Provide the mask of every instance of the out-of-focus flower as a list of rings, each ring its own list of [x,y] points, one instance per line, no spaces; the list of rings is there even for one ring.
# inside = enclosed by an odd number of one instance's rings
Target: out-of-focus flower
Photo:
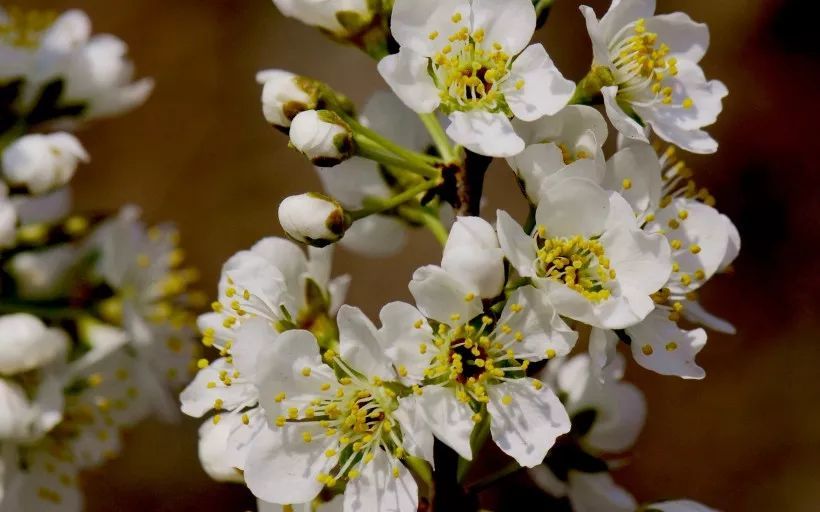
[[[2,173],[7,182],[13,186],[24,186],[33,194],[41,194],[65,185],[71,180],[79,162],[87,162],[90,158],[77,138],[68,133],[60,132],[46,135],[34,134],[21,137],[2,152]]]

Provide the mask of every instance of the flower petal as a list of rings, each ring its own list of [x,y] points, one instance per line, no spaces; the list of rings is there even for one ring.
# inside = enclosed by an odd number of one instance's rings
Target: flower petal
[[[399,370],[400,377],[403,382],[411,384],[418,383],[424,379],[424,371],[431,364],[431,356],[421,354],[419,348],[421,344],[429,344],[434,337],[433,332],[426,319],[417,309],[409,304],[401,302],[393,302],[386,305],[381,309],[380,318],[382,325],[379,334],[385,353]],[[407,371],[407,376],[402,376],[401,366]]]
[[[376,448],[373,460],[369,463],[363,465],[360,476],[350,481],[345,489],[344,498],[344,510],[351,511],[368,510],[390,512],[416,512],[418,505],[418,487],[410,471],[397,460],[391,457],[381,449]]]
[[[346,232],[340,243],[346,248],[361,255],[373,258],[384,258],[392,256],[400,252],[407,244],[408,225],[397,218],[385,215],[372,215],[355,222]]]
[[[499,245],[495,230],[492,225],[479,217],[459,217],[451,230],[443,252],[442,267],[446,272],[462,282],[469,283],[470,288],[478,290],[478,295],[483,298],[495,298],[502,290],[505,282],[504,257]]]
[[[609,194],[599,186],[590,180],[579,178],[569,178],[552,187],[545,187],[540,194],[541,200],[536,211],[536,218],[537,224],[546,228],[548,237],[598,236],[603,233],[609,213],[610,205]]]
[[[396,0],[393,7],[391,19],[391,34],[402,47],[408,48],[425,57],[431,57],[439,50],[448,44],[448,37],[470,21],[470,5],[468,0]],[[463,20],[463,23],[452,21],[455,19]],[[453,18],[457,14],[461,16]]]
[[[429,59],[403,46],[398,53],[385,57],[378,64],[378,71],[397,96],[411,109],[419,113],[429,113],[434,111],[441,102],[438,89],[428,71]]]
[[[608,472],[598,473],[587,473],[571,470],[569,474],[569,496],[573,511],[580,512],[633,512],[638,509],[638,505],[634,498],[624,489],[616,484]]]
[[[229,415],[215,424],[211,421],[204,422],[199,430],[198,455],[203,468],[208,475],[213,479],[220,482],[229,482],[244,483],[243,475],[234,467],[227,462],[226,454],[228,447],[228,438],[233,428],[241,424],[241,417],[237,415]]]
[[[618,103],[617,98],[618,86],[608,86],[601,89],[602,94],[607,115],[615,128],[622,134],[631,139],[638,140],[649,143],[645,128],[634,119],[627,114]]]
[[[515,117],[524,121],[535,121],[545,115],[553,115],[565,107],[575,91],[575,83],[564,77],[555,65],[541,44],[528,46],[513,62],[510,75],[502,85],[502,91],[507,102]]]
[[[603,184],[604,188],[618,192],[632,207],[633,212],[637,215],[645,213],[650,207],[658,204],[661,198],[662,190],[661,167],[658,157],[651,145],[636,141],[634,143],[616,153],[607,163],[607,172]]]
[[[558,398],[548,386],[542,384],[538,390],[534,379],[526,378],[489,386],[488,391],[490,400],[487,406],[491,419],[491,436],[500,449],[512,457],[522,466],[533,467],[542,463],[548,451],[554,444],[558,436],[569,432],[571,424],[566,411]]]
[[[385,380],[389,380],[393,377],[393,373],[380,341],[378,331],[371,321],[359,308],[343,305],[338,312],[337,321],[339,330],[340,350],[342,359],[354,369],[369,378],[378,376]]]
[[[657,33],[659,39],[670,48],[669,56],[673,56],[679,59],[684,59],[696,63],[702,59],[709,47],[710,37],[708,26],[703,23],[694,22],[688,15],[682,12],[646,17],[646,28],[648,32]]]
[[[649,18],[654,14],[656,6],[655,0],[613,0],[607,12],[600,20],[601,27],[604,38],[607,43],[613,42],[613,39],[621,29],[641,18]]]
[[[320,473],[324,472],[335,464],[338,457],[328,458],[323,453],[335,443],[335,439],[325,437],[323,428],[316,423],[291,423],[275,430],[263,428],[255,438],[249,452],[244,475],[247,486],[255,496],[267,502],[281,504],[302,503],[310,501],[318,495],[324,485],[317,480]],[[310,443],[303,440],[303,433],[309,433],[313,439]]]
[[[524,142],[516,133],[506,115],[499,113],[495,114],[480,110],[474,110],[469,112],[453,112],[450,116],[451,123],[446,130],[447,135],[454,141],[471,151],[481,155],[497,157],[509,157],[517,154],[524,150]]]
[[[404,449],[410,454],[424,459],[433,464],[434,460],[434,436],[425,419],[419,397],[415,395],[411,395],[399,399],[399,407],[393,414],[398,421],[401,427]]]
[[[521,341],[514,342],[510,347],[515,353],[516,358],[536,361],[548,358],[567,355],[573,348],[579,335],[569,327],[559,316],[544,294],[532,286],[526,286],[516,290],[509,298],[498,322],[499,325],[507,325],[515,336],[521,335]]]
[[[536,24],[536,15],[533,3],[529,0],[472,0],[473,31],[484,29],[486,44],[500,43],[507,54],[512,55],[517,54],[526,47],[535,32]]]
[[[449,325],[460,325],[467,322],[482,312],[483,308],[477,289],[470,288],[468,284],[460,281],[439,267],[430,265],[417,269],[409,286],[410,291],[413,296],[420,311],[427,317]]]
[[[211,363],[211,365],[199,371],[191,382],[180,395],[182,413],[194,417],[201,417],[213,409],[214,404],[217,399],[221,400],[224,409],[231,410],[246,402],[253,401],[257,393],[253,386],[244,382],[234,382],[227,387],[219,377],[222,371],[233,373],[233,365],[228,364],[223,357]]]
[[[631,346],[634,359],[637,363],[646,368],[662,375],[672,375],[681,377],[685,379],[701,379],[705,378],[705,371],[694,361],[696,354],[706,345],[707,337],[706,332],[702,329],[687,331],[683,330],[667,318],[667,313],[662,310],[656,309],[640,323],[625,330],[632,340]]]
[[[533,264],[536,258],[536,247],[534,239],[530,237],[516,221],[506,212],[502,210],[497,210],[497,229],[500,245],[510,263],[522,277],[530,277],[535,275]]]
[[[333,167],[315,167],[324,188],[328,194],[336,199],[347,209],[356,209],[361,208],[365,199],[369,197],[376,198],[386,198],[390,196],[391,192],[384,179],[376,162],[359,157],[354,157]]]
[[[424,387],[423,394],[418,398],[425,419],[436,437],[453,449],[463,458],[467,460],[472,460],[472,451],[470,443],[470,439],[474,426],[472,409],[466,404],[458,400],[455,395],[454,390],[440,386],[433,385]]]

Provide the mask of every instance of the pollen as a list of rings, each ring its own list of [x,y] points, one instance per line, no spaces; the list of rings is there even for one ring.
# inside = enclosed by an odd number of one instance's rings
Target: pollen
[[[653,354],[654,350],[652,346],[648,344],[644,344],[641,348],[642,353],[646,356],[649,356]]]

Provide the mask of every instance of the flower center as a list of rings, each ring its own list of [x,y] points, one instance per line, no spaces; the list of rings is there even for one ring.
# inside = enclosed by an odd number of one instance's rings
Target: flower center
[[[512,57],[505,52],[502,45],[496,42],[485,49],[485,31],[480,28],[470,33],[469,27],[461,25],[448,39],[448,43],[433,56],[431,64],[434,78],[439,88],[444,111],[462,111],[480,109],[495,112],[508,110],[499,86],[509,77],[509,67]],[[459,12],[452,16],[452,22],[458,26],[464,20]],[[432,41],[442,36],[437,31],[428,35]]]
[[[577,235],[571,238],[561,237],[546,238],[546,229],[539,227],[535,234],[535,238],[538,245],[537,258],[537,271],[539,276],[561,282],[593,302],[599,302],[607,299],[612,295],[606,283],[615,278],[615,270],[611,268],[603,246],[596,238],[587,238]]]
[[[21,48],[32,49],[38,46],[42,33],[51,26],[57,17],[57,13],[53,11],[25,10],[18,7],[10,7],[6,12],[6,20],[0,19],[0,42]]]
[[[485,387],[499,382],[526,376],[526,371],[530,361],[518,361],[512,348],[517,343],[523,341],[522,333],[513,331],[508,325],[502,324],[492,329],[493,320],[487,316],[483,316],[479,327],[469,324],[452,328],[444,324],[439,324],[437,333],[432,341],[435,353],[432,357],[430,366],[425,370],[426,384],[448,384],[455,387],[457,399],[465,403],[481,404],[490,401]],[[428,353],[428,344],[422,344],[418,350],[423,354]],[[520,306],[514,306],[516,313],[521,311]],[[475,415],[474,420],[479,421],[481,416]]]
[[[557,146],[561,152],[564,164],[567,165],[571,164],[579,160],[592,158],[592,155],[586,149],[580,148],[571,148],[567,143],[557,143]]]
[[[325,450],[325,456],[329,458],[339,455],[339,462],[330,472],[319,474],[319,481],[332,488],[340,478],[356,478],[360,473],[358,467],[373,460],[375,450],[382,448],[399,458],[404,456],[401,435],[398,424],[391,416],[398,406],[395,394],[378,377],[369,382],[352,370],[339,357],[331,356],[340,369],[348,375],[339,379],[339,384],[335,386],[328,383],[322,384],[320,396],[289,399],[283,391],[275,399],[286,405],[286,414],[279,416],[276,421],[276,426],[283,427],[288,423],[308,423],[315,422],[323,428],[325,437],[335,439],[334,446]],[[302,435],[304,443],[313,442],[312,434],[306,430]],[[311,372],[310,368],[304,368],[302,374],[309,378]]]
[[[658,34],[647,31],[646,20],[642,18],[626,26],[621,33],[622,37],[616,36],[610,47],[610,57],[616,69],[615,79],[619,87],[618,96],[633,103],[652,104],[659,102],[664,105],[673,105],[673,87],[663,84],[667,78],[678,74],[676,58],[668,56],[670,49],[668,45],[659,40]],[[694,104],[692,98],[684,98],[679,105],[684,108],[691,108]]]

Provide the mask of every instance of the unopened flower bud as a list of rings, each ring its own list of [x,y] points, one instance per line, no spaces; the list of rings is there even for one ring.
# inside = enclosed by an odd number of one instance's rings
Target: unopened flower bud
[[[289,128],[294,117],[303,111],[315,109],[319,106],[320,92],[317,82],[309,78],[299,76],[284,70],[266,70],[258,73],[256,78],[258,83],[263,84],[262,101],[263,113],[267,121],[276,127]]]
[[[352,131],[349,125],[334,112],[325,110],[308,110],[297,115],[293,120],[290,131],[291,144],[314,164],[321,167],[332,167],[350,158],[355,152],[355,145]]]
[[[79,161],[87,162],[90,158],[76,137],[67,133],[59,132],[46,135],[37,134],[27,135],[17,140],[4,151],[2,157],[2,173],[8,183],[13,186],[24,186],[33,194],[42,194],[65,185],[70,181],[76,170]]]
[[[297,19],[303,23],[323,29],[338,37],[344,37],[354,35],[360,32],[364,26],[368,25],[373,18],[374,13],[370,6],[374,3],[369,0],[274,0],[275,4],[284,15]]]
[[[351,224],[350,218],[341,205],[333,199],[317,193],[306,193],[300,195],[287,197],[280,205],[278,213],[280,223],[289,236],[295,240],[315,246],[322,247],[340,240]]]

